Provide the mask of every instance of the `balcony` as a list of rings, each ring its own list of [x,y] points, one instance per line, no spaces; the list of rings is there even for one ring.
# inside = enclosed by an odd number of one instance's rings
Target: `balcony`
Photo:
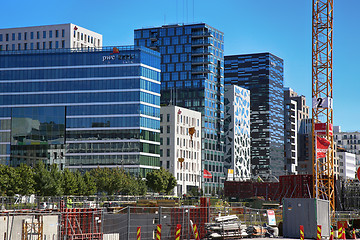
[[[206,64],[210,64],[210,59],[206,57],[199,57],[195,58],[192,58],[192,65],[199,65]]]
[[[205,67],[193,67],[192,70],[192,74],[197,74],[206,73],[210,73],[210,72],[209,68]]]
[[[195,39],[197,40],[192,40],[192,47],[210,46],[208,45],[210,45],[210,42],[208,40],[202,39]]]
[[[213,54],[207,49],[196,49],[192,50],[192,56],[208,55]]]
[[[192,31],[192,36],[190,37],[194,38],[209,37],[213,36],[212,35],[209,31],[194,31],[193,33]]]

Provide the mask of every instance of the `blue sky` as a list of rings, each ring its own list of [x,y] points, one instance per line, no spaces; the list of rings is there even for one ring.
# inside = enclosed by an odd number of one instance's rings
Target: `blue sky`
[[[311,28],[312,0],[192,0],[117,0],[97,1],[91,0],[35,1],[13,0],[6,0],[1,3],[0,28],[4,28],[69,23],[73,23],[99,33],[103,35],[104,45],[133,45],[133,29],[152,26],[160,26],[164,24],[204,22],[224,32],[225,36],[225,54],[229,55],[262,52],[270,52],[285,60],[284,85],[293,89],[299,94],[307,96],[307,105],[311,105]],[[340,125],[343,131],[360,130],[356,119],[360,119],[360,109],[357,98],[360,87],[360,77],[357,73],[360,61],[360,33],[358,25],[360,21],[360,0],[334,0],[334,87],[334,125]]]

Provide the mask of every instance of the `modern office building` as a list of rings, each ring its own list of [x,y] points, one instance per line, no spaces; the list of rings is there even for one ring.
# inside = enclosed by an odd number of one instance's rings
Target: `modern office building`
[[[300,133],[301,124],[303,119],[309,119],[309,108],[306,104],[306,98],[302,95],[300,96],[294,91],[290,88],[284,88],[284,112],[285,132],[284,130],[285,142],[284,148],[285,150],[284,154],[285,174],[298,174],[298,162],[300,161],[299,156],[305,152],[300,153],[300,147],[303,143],[300,141],[306,141]]]
[[[283,60],[270,53],[252,54],[225,56],[225,85],[237,85],[250,90],[251,113],[250,117],[251,129],[251,155],[252,173],[255,175],[260,175],[265,178],[271,175],[278,176],[284,174],[284,104],[283,81]]]
[[[224,150],[224,134],[223,130],[224,108],[223,56],[224,46],[224,36],[222,32],[204,23],[199,24],[179,25],[167,25],[159,27],[138,29],[134,30],[134,44],[148,47],[161,52],[161,105],[165,106],[170,105],[175,105],[191,109],[202,113],[202,157],[203,163],[202,168],[207,170],[212,173],[212,178],[204,179],[204,193],[217,193],[219,188],[223,187],[224,176],[223,172]]]
[[[16,166],[22,163],[27,163],[31,165],[40,160],[50,164],[56,162],[67,168],[84,170],[99,167],[121,167],[136,175],[144,176],[148,171],[159,168],[160,124],[160,54],[147,48],[129,46],[125,47],[110,47],[98,49],[72,49],[13,51],[0,51],[0,155],[1,163]]]
[[[225,85],[225,101],[224,99],[225,112],[224,128],[225,136],[225,152],[224,171],[226,174],[230,168],[233,175],[232,179],[226,180],[243,181],[249,180],[251,176],[251,160],[250,147],[251,143],[250,134],[250,91],[235,85]]]
[[[49,25],[28,27],[12,28],[0,29],[0,50],[10,51],[21,50],[49,49],[68,48],[95,48],[102,47],[102,35],[89,30],[74,24],[69,23],[65,24]]]
[[[174,190],[174,194],[178,196],[189,193],[190,191],[197,192],[201,189],[201,178],[202,174],[201,169],[201,113],[199,112],[176,106],[162,106],[160,112],[160,166],[172,173],[177,181],[177,185]]]

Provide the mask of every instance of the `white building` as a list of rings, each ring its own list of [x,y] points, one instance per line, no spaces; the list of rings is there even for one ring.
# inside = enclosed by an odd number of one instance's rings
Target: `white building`
[[[226,174],[229,168],[233,170],[233,179],[226,179],[230,181],[233,180],[242,181],[250,179],[251,175],[251,155],[250,148],[251,144],[250,131],[250,91],[241,87],[234,85],[227,85],[224,92],[225,110],[224,130],[225,136],[225,156],[224,169]]]
[[[163,106],[160,111],[160,166],[170,171],[177,180],[177,185],[174,191],[175,195],[180,196],[187,193],[191,188],[195,188],[196,191],[201,188],[202,184],[201,183],[202,172],[201,163],[201,113],[199,112],[176,106]],[[191,138],[189,131],[190,128],[194,128],[195,132]]]
[[[49,25],[28,27],[12,28],[0,29],[0,51],[3,50],[13,51],[18,50],[32,50],[45,49],[68,48],[89,48],[102,47],[102,35],[74,24],[69,23],[67,24]]]
[[[334,126],[333,130],[334,132],[334,142],[336,142],[338,147],[342,148],[346,151],[352,153],[354,153],[356,157],[356,164],[360,166],[360,132],[356,131],[350,132],[342,132],[340,126]]]
[[[356,159],[355,154],[347,152],[337,152],[337,156],[339,157],[339,176],[343,178],[344,179],[355,179],[356,177]]]

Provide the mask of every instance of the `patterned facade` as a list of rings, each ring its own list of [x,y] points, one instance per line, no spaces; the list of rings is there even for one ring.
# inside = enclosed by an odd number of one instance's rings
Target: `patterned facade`
[[[161,105],[166,106],[170,104],[191,109],[202,113],[202,168],[208,170],[212,175],[212,179],[203,179],[204,193],[217,193],[219,189],[223,187],[224,175],[223,163],[224,161],[224,133],[223,129],[224,109],[224,72],[223,68],[224,64],[224,34],[220,31],[204,23],[181,25],[165,25],[160,27],[137,29],[134,32],[134,44],[147,47],[161,52]]]
[[[250,134],[250,91],[235,85],[227,85],[225,88],[225,112],[224,129],[226,138],[225,143],[226,148],[225,151],[225,160],[224,164],[225,172],[229,169],[233,169],[233,180],[238,181],[242,181],[249,180],[251,176],[251,162],[250,147],[251,143]]]
[[[260,53],[258,54],[253,54],[225,56],[225,85],[237,85],[250,90],[251,108],[250,123],[251,121],[251,155],[252,173],[256,175],[258,174],[268,178],[271,174],[275,176],[284,175],[284,99],[283,88],[283,60],[269,53]]]

